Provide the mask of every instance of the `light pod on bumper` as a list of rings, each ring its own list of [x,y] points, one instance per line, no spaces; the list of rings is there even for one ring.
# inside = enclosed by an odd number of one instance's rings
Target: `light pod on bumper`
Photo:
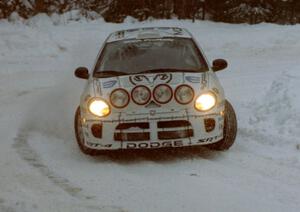
[[[167,103],[171,100],[173,95],[172,89],[169,85],[163,84],[159,84],[161,85],[156,86],[153,91],[153,96],[156,102],[163,104]]]
[[[132,90],[131,95],[132,99],[136,104],[140,105],[144,105],[148,103],[150,101],[151,97],[151,93],[150,89],[145,86],[141,85],[140,85],[138,86],[137,86]]]
[[[110,101],[113,106],[117,108],[122,108],[126,107],[129,103],[129,98],[130,100],[128,92],[124,89],[120,89],[122,88],[118,89],[117,89],[113,91],[110,95]]]
[[[192,88],[188,85],[181,85],[177,87],[175,91],[175,98],[178,103],[183,104],[188,104],[193,100],[194,96],[194,92]]]
[[[195,102],[195,108],[200,111],[207,111],[213,108],[216,104],[216,97],[212,92],[209,92],[202,94],[199,96],[197,98]]]
[[[109,105],[103,100],[99,98],[95,98],[91,100],[88,105],[89,110],[92,114],[97,116],[100,117],[104,117],[110,114],[110,110],[111,112]]]

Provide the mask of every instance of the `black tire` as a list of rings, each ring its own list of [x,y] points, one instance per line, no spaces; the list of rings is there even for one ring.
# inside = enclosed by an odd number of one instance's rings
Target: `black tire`
[[[97,150],[89,148],[88,147],[84,145],[84,138],[82,132],[81,118],[80,111],[80,107],[78,107],[75,114],[74,125],[75,133],[77,142],[80,149],[84,154],[94,156],[101,154],[102,151],[101,150]]]
[[[223,133],[224,137],[223,139],[215,143],[207,145],[208,148],[213,150],[217,150],[220,151],[229,149],[233,144],[235,140],[237,131],[237,121],[235,112],[232,106],[229,101],[226,100],[225,105],[224,124],[224,129]]]

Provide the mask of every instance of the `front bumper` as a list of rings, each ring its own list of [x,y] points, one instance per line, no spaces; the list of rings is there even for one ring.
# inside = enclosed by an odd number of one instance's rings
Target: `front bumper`
[[[223,139],[224,117],[223,109],[218,112],[200,115],[198,114],[168,114],[168,116],[151,117],[147,116],[124,117],[120,116],[116,119],[107,119],[103,120],[82,118],[83,133],[86,146],[92,149],[105,150],[130,149],[149,149],[171,147],[179,147],[211,144]]]

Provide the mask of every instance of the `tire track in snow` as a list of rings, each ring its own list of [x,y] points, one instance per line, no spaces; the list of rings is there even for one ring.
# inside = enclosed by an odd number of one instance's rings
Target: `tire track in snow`
[[[96,197],[92,196],[89,196],[82,194],[82,188],[79,187],[73,184],[67,179],[57,175],[54,171],[50,170],[48,166],[43,163],[40,157],[36,151],[29,145],[28,140],[28,131],[24,129],[20,129],[14,139],[15,143],[13,144],[13,148],[15,148],[20,157],[26,162],[33,167],[37,169],[42,175],[46,177],[56,186],[63,190],[71,196],[81,200],[92,200]],[[86,209],[98,211],[117,212],[115,211],[121,212],[128,211],[116,206],[102,206],[86,205]]]
[[[80,194],[81,188],[73,185],[66,179],[59,176],[47,167],[42,161],[38,154],[35,150],[31,148],[28,142],[28,132],[25,130],[20,129],[15,138],[15,142],[13,146],[17,151],[21,158],[33,167],[38,169],[42,175],[46,176],[51,182],[65,191],[65,192],[74,197],[85,198],[89,198]]]

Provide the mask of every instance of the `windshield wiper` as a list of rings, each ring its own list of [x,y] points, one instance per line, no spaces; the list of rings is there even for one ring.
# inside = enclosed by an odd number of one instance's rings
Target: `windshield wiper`
[[[138,73],[138,74],[147,73],[154,73],[169,72],[202,72],[202,70],[192,69],[183,69],[167,68],[160,68],[158,69],[152,69],[139,72]]]
[[[116,76],[129,75],[125,72],[119,71],[110,70],[107,70],[103,71],[95,72],[94,75],[96,77],[107,77]]]

